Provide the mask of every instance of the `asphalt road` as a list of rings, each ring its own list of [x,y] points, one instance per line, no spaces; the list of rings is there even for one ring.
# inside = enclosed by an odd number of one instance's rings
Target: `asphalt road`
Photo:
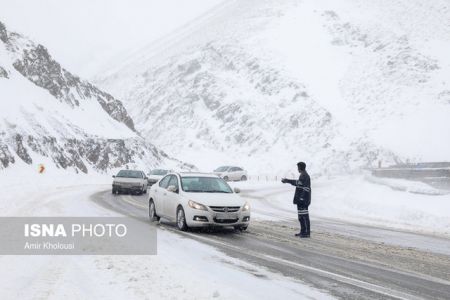
[[[264,267],[269,270],[306,283],[341,299],[450,299],[450,240],[445,238],[366,226],[333,220],[314,220],[313,234],[310,239],[300,239],[293,236],[298,230],[297,220],[284,217],[277,221],[253,221],[246,232],[236,232],[232,229],[198,230],[187,232],[179,232],[174,225],[163,221],[151,224],[148,220],[148,209],[147,196],[113,195],[109,190],[93,194],[90,199],[104,207],[144,222],[148,222],[149,226],[158,226],[158,229],[174,233],[212,246],[232,257]],[[243,191],[248,197],[252,197],[251,191]],[[254,201],[266,201],[254,196]],[[272,216],[276,215],[272,208]]]

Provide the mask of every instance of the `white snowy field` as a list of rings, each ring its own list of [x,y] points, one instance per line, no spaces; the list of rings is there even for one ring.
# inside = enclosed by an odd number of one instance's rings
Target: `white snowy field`
[[[419,232],[450,236],[450,194],[437,194],[443,192],[423,183],[391,179],[381,179],[366,175],[349,175],[332,178],[324,178],[312,179],[312,202],[309,209],[311,218],[326,218],[361,224]],[[233,182],[232,185],[251,192],[252,197],[258,197],[258,201],[249,200],[252,205],[253,214],[256,218],[276,220],[282,218],[296,219],[296,208],[292,203],[295,188],[291,185],[273,181],[250,181],[248,182]]]
[[[280,297],[284,299],[328,299],[332,297],[300,282],[294,281],[256,266],[231,258],[211,247],[162,229],[158,230],[158,255],[152,256],[0,256],[0,299],[201,299],[271,299]],[[2,216],[117,216],[117,214],[95,204],[88,198],[94,193],[109,189],[111,178],[105,175],[71,175],[64,171],[49,169],[44,174],[15,168],[0,172],[0,178],[2,194],[0,198],[0,211]]]

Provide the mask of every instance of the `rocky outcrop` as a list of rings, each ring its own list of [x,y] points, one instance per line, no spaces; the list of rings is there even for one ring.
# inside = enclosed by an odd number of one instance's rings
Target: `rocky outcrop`
[[[187,169],[193,167],[171,158],[141,137],[134,127],[134,123],[122,103],[111,95],[99,89],[92,84],[71,73],[54,60],[46,48],[33,42],[19,34],[7,31],[4,25],[0,22],[0,46],[2,42],[6,46],[0,48],[1,53],[0,80],[9,79],[5,84],[10,84],[5,94],[0,90],[1,101],[10,101],[11,112],[0,112],[0,170],[20,162],[32,166],[45,162],[52,161],[57,168],[73,170],[77,172],[87,173],[91,170],[105,172],[110,169],[128,166],[149,169],[165,163]],[[85,115],[98,117],[98,120],[89,120]],[[90,126],[97,121],[99,126]],[[26,92],[22,93],[22,87]]]
[[[3,23],[1,21],[0,23],[0,41],[4,42],[5,43],[7,42],[8,38],[7,32],[5,27]]]
[[[75,139],[71,138],[67,139],[57,139],[53,137],[36,137],[29,135],[16,134],[15,136],[7,137],[4,135],[0,137],[0,169],[15,163],[17,157],[25,163],[31,165],[39,164],[42,161],[34,161],[31,157],[31,153],[37,154],[41,157],[46,157],[53,161],[58,168],[67,169],[71,169],[87,174],[90,167],[97,171],[102,172],[112,168],[118,168],[130,164],[139,164],[142,162],[150,162],[147,167],[156,166],[169,157],[163,152],[162,152],[155,147],[147,144],[144,140],[132,139],[109,139],[97,138]],[[186,169],[195,168],[194,166],[178,162],[180,166],[184,166]]]
[[[9,78],[9,74],[8,73],[4,68],[0,66],[0,78],[4,78],[8,79]]]
[[[58,100],[63,101],[72,106],[79,106],[81,101],[86,101],[93,100],[98,101],[104,110],[114,119],[128,126],[131,130],[135,131],[134,123],[122,103],[111,95],[99,89],[87,81],[82,80],[65,69],[56,61],[52,57],[46,48],[42,45],[36,44],[19,34],[8,32],[3,24],[0,22],[0,39],[15,58],[13,64],[14,68],[33,83],[40,87],[45,89]]]

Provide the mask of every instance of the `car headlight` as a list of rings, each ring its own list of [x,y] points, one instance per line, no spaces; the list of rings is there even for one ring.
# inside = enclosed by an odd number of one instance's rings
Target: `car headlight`
[[[250,204],[247,202],[246,202],[243,207],[242,210],[242,211],[246,211],[250,210]]]
[[[205,205],[201,204],[191,200],[189,200],[188,203],[189,207],[193,208],[194,209],[203,210],[207,211],[207,209]]]

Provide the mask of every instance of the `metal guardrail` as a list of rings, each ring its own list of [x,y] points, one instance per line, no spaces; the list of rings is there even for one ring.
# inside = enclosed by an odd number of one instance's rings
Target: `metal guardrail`
[[[372,176],[378,177],[402,179],[419,181],[424,182],[436,188],[450,190],[450,163],[419,163],[417,164],[411,164],[397,165],[385,168],[370,169]]]
[[[450,169],[434,168],[391,168],[393,169],[387,168],[381,169],[371,169],[372,175],[379,177],[402,178],[415,178],[417,179],[422,178],[437,177],[441,177],[450,178]]]

